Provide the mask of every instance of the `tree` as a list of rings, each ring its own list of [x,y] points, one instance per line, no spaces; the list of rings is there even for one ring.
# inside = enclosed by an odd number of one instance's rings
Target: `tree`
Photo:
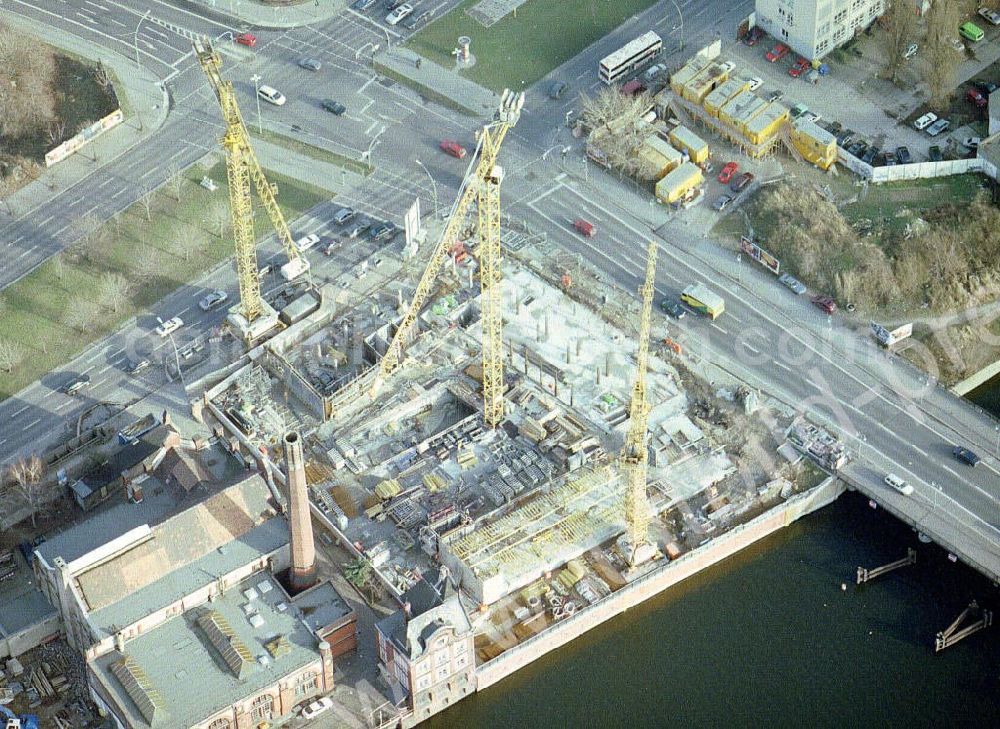
[[[153,201],[153,194],[154,192],[148,184],[143,184],[140,189],[140,194],[137,202],[143,207],[147,222],[151,221],[151,209]]]
[[[10,374],[21,362],[25,355],[25,348],[21,343],[15,340],[5,339],[0,339],[0,368]]]
[[[36,513],[40,511],[44,500],[46,489],[42,483],[45,467],[44,463],[37,455],[33,454],[31,456],[18,460],[9,467],[9,474],[15,484],[16,491],[24,503],[31,511],[32,526],[36,526]]]
[[[962,10],[960,4],[954,0],[944,0],[933,2],[926,16],[927,27],[926,42],[929,47],[945,45],[950,46],[950,42],[958,37],[958,28],[961,22]]]
[[[927,69],[925,78],[928,88],[930,105],[934,108],[939,109],[945,108],[955,85],[955,74],[961,59],[959,53],[948,44],[934,44],[929,46],[927,57]]]
[[[94,78],[104,91],[110,91],[112,86],[111,77],[110,73],[105,65],[100,61],[94,70]]]
[[[136,278],[143,280],[147,280],[155,278],[160,272],[161,268],[160,251],[156,248],[148,244],[144,244],[137,252],[133,260],[133,268]]]
[[[63,320],[67,325],[80,331],[84,331],[90,327],[97,319],[99,315],[99,306],[92,300],[88,297],[82,296],[77,296],[70,303],[63,312]]]
[[[903,0],[895,0],[889,7],[880,22],[883,31],[878,34],[883,50],[885,63],[883,70],[883,76],[896,83],[898,79],[898,74],[906,59],[905,55],[907,48],[913,40],[916,32],[916,14],[911,3]]]
[[[62,281],[64,277],[64,262],[62,252],[61,252],[52,257],[52,265],[58,279]]]
[[[217,237],[223,238],[231,225],[232,217],[228,201],[224,199],[218,199],[212,205],[208,214],[208,221],[212,227]]]
[[[179,202],[181,199],[181,193],[184,185],[185,179],[181,172],[172,166],[170,170],[168,179],[166,183],[171,192],[173,197]]]
[[[126,277],[118,273],[113,272],[109,272],[102,275],[100,287],[102,295],[105,301],[112,309],[115,314],[119,313],[120,309],[129,301],[130,283]]]
[[[64,120],[58,119],[49,123],[47,131],[51,143],[55,144],[59,144],[64,137],[66,129],[66,124]]]

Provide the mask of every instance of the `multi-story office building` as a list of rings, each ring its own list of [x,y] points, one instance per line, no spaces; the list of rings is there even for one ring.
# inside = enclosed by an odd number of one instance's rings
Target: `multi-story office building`
[[[820,59],[864,29],[885,12],[886,0],[755,0],[756,24],[779,41],[786,43],[793,51],[810,60]]]

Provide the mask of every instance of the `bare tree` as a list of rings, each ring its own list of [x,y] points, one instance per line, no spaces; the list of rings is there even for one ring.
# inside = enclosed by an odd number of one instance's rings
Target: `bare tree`
[[[14,481],[16,490],[22,501],[31,511],[32,527],[36,526],[36,514],[40,511],[45,500],[46,489],[42,481],[45,469],[45,463],[36,455],[34,454],[26,458],[22,458],[11,465],[8,470],[10,476]]]
[[[58,279],[62,281],[64,277],[65,269],[64,260],[61,252],[52,257],[52,265]]]
[[[151,209],[153,202],[153,198],[154,192],[147,183],[140,188],[140,195],[137,202],[143,207],[147,222],[151,221]]]
[[[111,74],[103,62],[99,62],[94,71],[94,78],[104,91],[109,91],[112,86]]]
[[[112,310],[115,314],[119,313],[121,308],[129,302],[130,284],[126,277],[118,273],[113,272],[109,272],[102,275],[100,287],[102,296],[106,303],[111,306]]]
[[[66,128],[66,122],[60,119],[57,119],[50,122],[47,129],[48,137],[53,144],[58,144],[64,139]]]
[[[155,278],[160,272],[161,268],[161,255],[159,249],[147,244],[138,249],[133,259],[133,268],[136,278],[143,280],[147,280]]]
[[[99,306],[90,298],[86,296],[76,296],[65,309],[63,315],[63,321],[69,326],[80,331],[84,331],[99,319],[100,311]]]
[[[173,197],[179,202],[181,199],[181,194],[186,180],[185,179],[181,171],[172,166],[170,169],[170,175],[166,183]]]
[[[223,238],[231,225],[232,217],[231,211],[227,200],[219,199],[212,204],[208,214],[208,220],[218,238]]]
[[[24,359],[26,352],[24,346],[18,341],[4,338],[6,339],[0,339],[0,368],[10,374]]]
[[[953,0],[945,0],[941,2],[933,2],[926,16],[927,27],[926,42],[930,47],[950,44],[952,40],[958,38],[958,28],[961,22],[962,12],[961,4]]]
[[[882,46],[885,63],[883,70],[883,76],[896,83],[898,79],[898,74],[905,61],[906,50],[914,38],[916,30],[916,16],[912,4],[904,0],[894,0],[880,21],[882,30],[878,35]]]

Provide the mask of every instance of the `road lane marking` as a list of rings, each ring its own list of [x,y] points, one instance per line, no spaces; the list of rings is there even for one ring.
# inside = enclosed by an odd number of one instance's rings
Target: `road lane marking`
[[[713,322],[710,322],[710,326],[711,326],[725,335],[729,335],[727,331],[717,324]]]
[[[928,458],[929,454],[927,452],[916,445],[911,443],[911,447],[923,456]]]

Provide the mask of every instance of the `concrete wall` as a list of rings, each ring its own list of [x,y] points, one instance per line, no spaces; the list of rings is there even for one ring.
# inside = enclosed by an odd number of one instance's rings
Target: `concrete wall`
[[[843,492],[845,487],[841,481],[831,478],[808,492],[794,496],[786,502],[763,515],[712,540],[706,545],[671,562],[640,578],[606,598],[507,651],[477,668],[477,690],[482,690],[609,619],[650,598],[677,583],[719,562],[798,519],[831,503]]]
[[[58,635],[61,631],[62,621],[57,611],[43,620],[28,626],[19,632],[8,635],[0,636],[0,659],[11,657],[16,657],[36,647],[50,638]]]
[[[958,160],[943,160],[939,162],[922,162],[900,165],[874,167],[862,161],[842,148],[838,146],[838,162],[860,176],[875,183],[929,178],[974,172],[985,172],[986,165],[981,158],[969,158]]]

